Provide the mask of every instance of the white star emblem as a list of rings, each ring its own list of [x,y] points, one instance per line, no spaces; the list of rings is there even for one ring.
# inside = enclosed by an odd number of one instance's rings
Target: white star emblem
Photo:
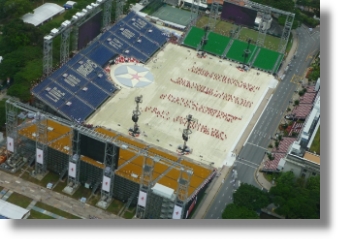
[[[131,80],[131,86],[134,87],[140,82],[151,82],[151,80],[147,79],[145,76],[147,75],[149,71],[147,70],[146,69],[139,72],[128,66],[127,65],[127,69],[128,73],[123,74],[119,75],[117,75],[118,77],[127,79]]]

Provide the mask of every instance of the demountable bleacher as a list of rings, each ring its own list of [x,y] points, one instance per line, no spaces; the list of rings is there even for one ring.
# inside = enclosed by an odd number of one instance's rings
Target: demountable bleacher
[[[109,80],[104,68],[110,61],[115,59],[120,55],[135,59],[143,63],[147,61],[155,52],[167,42],[167,36],[160,30],[134,12],[130,12],[127,16],[119,21],[113,26],[105,32],[95,41],[77,54],[38,85],[32,89],[32,93],[55,111],[71,120],[82,122],[88,117],[117,90],[113,83]]]

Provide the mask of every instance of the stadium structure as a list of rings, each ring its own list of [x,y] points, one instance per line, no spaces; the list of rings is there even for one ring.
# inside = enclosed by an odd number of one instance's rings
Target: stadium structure
[[[7,132],[7,160],[0,168],[13,172],[27,162],[35,167],[34,173],[37,177],[51,171],[68,178],[68,184],[63,192],[73,194],[81,184],[95,192],[101,190],[101,198],[97,205],[106,209],[113,197],[137,208],[136,218],[188,218],[219,168],[226,164],[231,165],[235,159],[234,149],[257,109],[270,90],[276,87],[277,81],[272,74],[280,62],[279,54],[272,58],[271,66],[265,70],[245,64],[244,60],[257,62],[266,49],[223,37],[211,31],[213,24],[203,30],[191,26],[175,44],[169,40],[172,36],[155,26],[145,18],[132,11],[125,17],[118,16],[113,26],[104,25],[103,32],[85,43],[85,48],[78,47],[75,55],[69,60],[68,39],[75,25],[77,31],[82,27],[78,18],[55,30],[54,34],[62,34],[60,67],[52,73],[51,52],[53,33],[45,37],[44,52],[44,71],[46,78],[31,90],[37,108],[11,100],[6,102]],[[244,56],[239,61],[223,56],[234,55],[240,58],[239,53]],[[98,12],[86,11],[91,21]],[[83,40],[79,30],[77,44]],[[193,7],[192,12],[196,14],[198,18],[198,8]],[[105,9],[102,17],[107,20],[107,14]]]

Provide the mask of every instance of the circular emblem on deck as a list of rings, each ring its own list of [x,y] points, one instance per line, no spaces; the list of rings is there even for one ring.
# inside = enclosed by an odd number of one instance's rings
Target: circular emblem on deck
[[[117,67],[114,71],[114,76],[117,82],[122,85],[125,86],[132,88],[140,88],[145,87],[152,83],[154,80],[153,74],[146,68],[144,66],[140,65],[130,64],[132,65],[121,65]]]

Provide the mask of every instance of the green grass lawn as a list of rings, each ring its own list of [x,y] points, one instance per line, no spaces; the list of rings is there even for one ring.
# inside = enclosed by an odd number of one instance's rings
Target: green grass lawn
[[[115,199],[113,199],[111,203],[106,210],[109,212],[110,212],[117,215],[123,206],[124,205],[123,202],[119,201]]]
[[[87,199],[89,198],[92,192],[92,190],[90,189],[88,189],[81,185],[75,192],[71,197],[75,199],[79,200],[83,197],[85,197]]]
[[[123,216],[123,218],[128,219],[132,219],[134,217],[135,213],[136,210],[134,209],[132,210],[126,211]]]
[[[30,175],[29,170],[28,170],[20,177],[23,179],[27,181],[29,181],[35,184],[42,186],[46,186],[47,185],[43,185],[41,181],[35,178]]]
[[[64,194],[63,192],[62,191],[67,185],[67,180],[66,178],[64,182],[60,181],[58,183],[53,189],[53,191],[54,191]],[[67,194],[65,194],[65,195],[69,195]]]
[[[67,212],[63,211],[59,209],[43,203],[41,202],[37,202],[35,206],[39,207],[45,210],[60,216],[69,219],[81,219],[81,218]]]
[[[246,28],[242,28],[240,32],[239,39],[239,40],[244,41],[248,41],[249,37],[251,39],[253,43],[256,43],[258,35],[258,32],[254,30]],[[264,43],[264,47],[277,52],[280,41],[280,38],[269,35],[266,35]]]
[[[30,213],[30,217],[29,215],[28,219],[56,219],[52,217],[36,211],[35,210],[31,210]]]
[[[311,146],[310,148],[310,152],[314,153],[315,151],[316,153],[316,154],[320,155],[320,128],[321,128],[320,126],[315,136]]]
[[[45,188],[47,184],[50,183],[56,184],[57,183],[59,179],[59,175],[55,174],[57,173],[49,172],[41,181],[41,183]]]
[[[231,47],[227,53],[226,57],[243,63],[244,61],[244,56],[243,58],[244,51],[247,47],[248,44],[245,42],[240,41],[235,39]],[[256,48],[256,46],[252,44],[250,44],[249,48],[251,52],[249,57],[247,58],[246,62],[247,64],[252,57],[255,52]]]
[[[25,196],[17,193],[15,192],[13,192],[9,198],[8,197],[7,202],[9,202],[19,206],[23,208],[27,208],[27,206],[31,203],[32,199]]]

